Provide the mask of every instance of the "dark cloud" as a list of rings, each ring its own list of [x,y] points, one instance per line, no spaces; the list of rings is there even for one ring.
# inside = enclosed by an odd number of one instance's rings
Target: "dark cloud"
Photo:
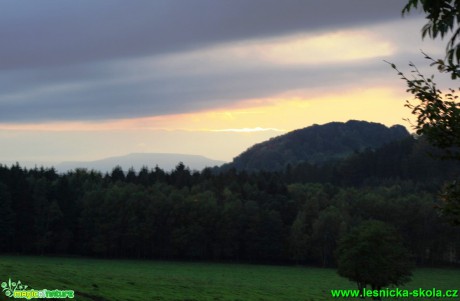
[[[103,1],[81,0],[77,1],[67,0],[59,1],[43,0],[25,3],[21,1],[6,1],[0,3],[0,38],[2,42],[0,49],[0,69],[9,69],[68,64],[157,54],[189,49],[220,42],[270,36],[308,30],[322,30],[398,18],[405,1],[399,0],[374,1],[352,0],[282,0],[238,0],[226,1],[204,0],[185,1],[173,0],[141,0],[131,1],[119,0]]]
[[[171,77],[147,78],[143,80],[127,81],[120,85],[120,79],[102,80],[93,79],[75,86],[69,85],[34,93],[32,99],[28,94],[22,95],[4,96],[0,98],[0,120],[5,121],[89,120],[137,117],[181,113],[221,107],[242,99],[270,97],[287,90],[302,89],[329,91],[352,85],[367,84],[372,78],[392,75],[390,68],[380,60],[362,62],[311,67],[268,67],[223,73],[182,75]]]
[[[145,71],[143,60],[156,58],[193,49],[198,49],[220,43],[283,35],[300,32],[325,31],[401,18],[400,11],[405,1],[323,0],[319,1],[293,0],[236,0],[228,1],[204,0],[184,1],[174,0],[99,1],[81,0],[77,1],[65,0],[59,1],[43,0],[26,3],[18,1],[0,2],[0,59],[0,122],[16,122],[62,120],[90,120],[135,117],[181,113],[218,107],[240,99],[265,97],[288,90],[304,88],[318,89],[341,85],[345,82],[363,81],[363,71],[368,75],[382,72],[386,66],[380,61],[303,68],[292,66],[259,65],[254,68],[241,68],[217,69],[196,74],[168,68],[168,64],[154,64],[151,70]],[[199,62],[191,61],[188,67],[200,69]],[[345,70],[354,70],[352,75]],[[206,64],[206,57],[201,63]]]

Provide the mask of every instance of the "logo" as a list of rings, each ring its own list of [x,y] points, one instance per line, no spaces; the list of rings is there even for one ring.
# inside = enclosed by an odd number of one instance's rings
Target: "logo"
[[[30,287],[27,285],[25,285],[20,281],[15,282],[10,279],[6,282],[2,282],[1,285],[3,292],[7,297],[20,299],[24,299],[31,300],[29,299],[48,298],[52,299],[57,298],[61,299],[64,298],[74,298],[74,290],[56,290],[58,289],[52,290],[44,289],[40,290],[28,289]]]

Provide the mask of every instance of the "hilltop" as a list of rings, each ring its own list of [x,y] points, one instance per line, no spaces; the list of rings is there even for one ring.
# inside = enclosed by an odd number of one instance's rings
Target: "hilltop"
[[[351,120],[345,123],[339,122],[333,122],[322,125],[314,125],[301,129],[295,130],[286,134],[279,136],[253,146],[233,159],[231,163],[225,165],[224,168],[234,168],[238,170],[246,170],[250,171],[259,170],[274,171],[283,169],[289,164],[293,165],[301,163],[317,164],[336,159],[341,159],[355,152],[362,151],[366,149],[376,149],[388,143],[409,137],[410,135],[404,126],[400,125],[396,125],[388,127],[382,124],[363,121]]]

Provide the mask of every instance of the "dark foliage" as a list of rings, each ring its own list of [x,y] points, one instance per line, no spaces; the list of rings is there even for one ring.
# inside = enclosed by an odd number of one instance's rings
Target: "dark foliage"
[[[28,170],[16,165],[9,167],[0,165],[0,203],[2,207],[0,251],[24,254],[71,254],[101,257],[218,260],[280,263],[293,262],[332,266],[337,263],[336,253],[338,242],[352,228],[361,222],[370,219],[379,220],[393,226],[401,235],[419,264],[459,263],[460,231],[446,224],[436,211],[437,201],[435,183],[444,181],[458,167],[439,165],[440,161],[431,161],[426,154],[427,146],[422,140],[406,139],[375,150],[364,150],[347,158],[317,165],[306,164],[292,165],[280,172],[252,172],[231,170],[214,173],[209,169],[194,173],[181,163],[170,174],[158,168],[124,172],[116,167],[112,173],[104,175],[97,172],[79,169],[65,174],[58,174],[52,169],[38,169]]]
[[[408,92],[414,96],[415,101],[406,101],[406,106],[411,109],[412,113],[417,119],[413,127],[418,135],[422,135],[433,145],[439,148],[443,152],[437,157],[444,158],[460,160],[460,105],[458,101],[457,88],[449,88],[447,92],[440,91],[434,79],[434,75],[428,76],[423,75],[413,63],[408,64],[412,69],[412,76],[408,77],[397,68],[395,64],[390,63],[391,66],[406,83]],[[460,27],[460,0],[409,0],[402,10],[403,15],[408,13],[420,7],[428,22],[422,27],[422,37],[428,37],[432,39],[448,37],[444,59],[434,59],[429,55],[422,52],[426,59],[430,62],[430,66],[435,66],[440,73],[449,74],[452,80],[460,78],[460,45],[459,41]],[[455,225],[460,225],[460,204],[457,181],[452,181],[444,187],[442,194],[443,203],[440,207],[440,212]]]
[[[380,221],[369,220],[360,224],[342,239],[337,249],[338,257],[338,274],[356,282],[360,290],[370,285],[373,290],[380,290],[384,287],[391,285],[400,285],[409,281],[411,276],[412,263],[408,250],[404,247],[403,242],[395,229]],[[377,295],[373,299],[380,299]]]

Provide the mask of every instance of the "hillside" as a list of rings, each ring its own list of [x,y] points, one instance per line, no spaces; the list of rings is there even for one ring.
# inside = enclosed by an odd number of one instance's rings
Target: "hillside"
[[[460,172],[460,162],[456,161],[439,159],[439,150],[434,148],[423,138],[414,139],[413,137],[408,137],[401,140],[394,141],[374,150],[368,149],[358,153],[354,153],[345,158],[320,164],[301,163],[296,165],[291,165],[281,173],[286,183],[303,183],[307,182],[322,183],[329,183],[341,186],[381,185],[383,183],[400,183],[406,181],[412,182],[433,192],[437,192],[444,182],[455,179]]]
[[[290,132],[253,146],[238,156],[229,164],[225,165],[225,168],[235,168],[238,170],[264,170],[271,171],[284,169],[289,164],[293,165],[305,162],[313,164],[326,162],[332,159],[336,159],[343,158],[357,151],[361,151],[368,148],[372,149],[377,148],[387,143],[405,138],[410,136],[407,130],[402,125],[395,125],[389,128],[381,124],[362,121],[351,120],[345,123],[337,122],[333,122],[322,125],[315,125]]]

